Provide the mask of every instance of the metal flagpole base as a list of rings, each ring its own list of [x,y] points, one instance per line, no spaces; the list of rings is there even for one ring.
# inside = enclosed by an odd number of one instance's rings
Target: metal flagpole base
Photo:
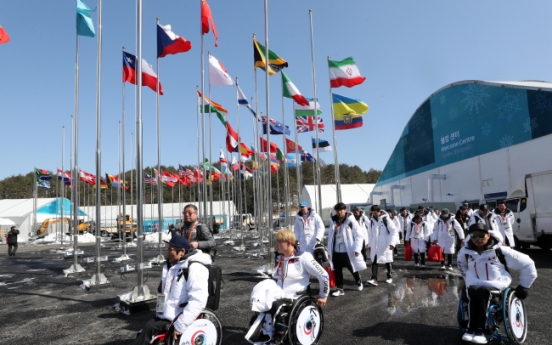
[[[85,272],[85,270],[81,265],[77,263],[78,264],[72,264],[69,269],[64,269],[63,271],[66,277],[70,274]]]
[[[159,255],[149,261],[153,264],[162,265],[166,263],[166,260],[163,255],[159,254]]]
[[[236,251],[243,252],[241,251],[246,251],[246,247],[243,245],[241,245],[237,247],[233,247],[233,250]]]
[[[90,280],[83,280],[83,287],[87,289],[89,289],[101,287],[107,287],[111,286],[111,282],[107,279],[103,273],[98,273],[100,274],[94,274]]]
[[[156,295],[151,295],[148,286],[144,285],[134,287],[133,291],[123,294],[117,296],[119,300],[119,308],[125,313],[131,313],[141,311],[145,311],[155,309]]]
[[[129,256],[128,254],[122,254],[121,256],[114,259],[113,261],[116,262],[120,262],[128,260],[132,260]]]

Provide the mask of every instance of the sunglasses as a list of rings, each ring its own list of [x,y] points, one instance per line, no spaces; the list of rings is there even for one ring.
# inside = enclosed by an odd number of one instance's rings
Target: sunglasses
[[[485,238],[486,234],[481,234],[471,233],[470,236],[472,238]]]

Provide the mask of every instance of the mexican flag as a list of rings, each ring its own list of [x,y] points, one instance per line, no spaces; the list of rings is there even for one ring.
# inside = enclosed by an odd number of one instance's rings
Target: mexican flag
[[[308,100],[303,96],[297,88],[287,76],[283,71],[281,71],[283,84],[283,96],[288,98],[292,98],[294,101],[300,105],[304,106],[308,106],[309,104]]]
[[[349,88],[363,83],[366,78],[361,76],[358,68],[352,57],[350,57],[340,61],[328,60],[330,77],[331,88],[336,88],[344,86]]]

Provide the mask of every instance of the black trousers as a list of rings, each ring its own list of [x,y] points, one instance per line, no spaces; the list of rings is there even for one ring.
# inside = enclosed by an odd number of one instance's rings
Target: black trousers
[[[425,266],[426,260],[425,252],[423,253],[415,253],[413,254],[415,262],[415,264],[418,264],[419,260],[419,257],[421,257],[421,264]]]
[[[332,261],[334,269],[336,281],[336,288],[343,289],[343,268],[347,268],[354,278],[356,283],[360,285],[362,283],[361,278],[359,272],[353,272],[353,269],[347,253],[342,253],[334,252],[333,254]]]
[[[489,287],[470,286],[467,287],[468,309],[468,329],[471,331],[484,330],[486,321],[489,304],[491,300],[491,295]]]
[[[452,266],[452,260],[453,254],[444,254],[445,257],[447,261],[447,265],[450,266]],[[443,266],[445,263],[444,259],[441,263]]]
[[[133,344],[136,345],[149,345],[153,336],[166,331],[166,328],[171,322],[167,320],[156,317],[154,319],[150,320],[142,330],[142,331],[139,335],[135,340]]]
[[[378,272],[378,265],[377,260],[378,258],[376,254],[375,257],[371,267],[372,269],[372,275],[371,279],[373,279],[377,280]],[[391,271],[392,267],[391,263],[387,263],[385,264],[387,271],[387,278],[391,278]]]
[[[16,251],[18,248],[18,244],[16,243],[11,243],[13,244],[8,244],[8,254],[10,255],[14,254],[15,256]]]

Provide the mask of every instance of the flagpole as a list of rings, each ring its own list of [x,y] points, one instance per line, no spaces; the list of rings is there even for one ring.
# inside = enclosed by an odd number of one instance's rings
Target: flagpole
[[[300,193],[301,189],[301,183],[300,170],[298,169],[302,169],[302,164],[299,155],[299,150],[298,135],[296,119],[295,113],[292,115],[294,116],[295,144],[296,167],[296,180],[297,198],[298,204],[300,201],[301,197]]]
[[[198,163],[197,182],[196,180],[197,188],[197,200],[199,208],[199,215],[203,215],[202,205],[201,198],[201,191],[200,184],[202,187],[202,181],[200,181],[201,175],[201,171],[199,170],[201,166],[201,162],[200,149],[201,145],[200,140],[201,136],[200,135],[200,112],[199,107],[198,105],[196,113],[197,121],[197,127],[198,149]],[[196,95],[198,90],[198,86],[196,84]]]
[[[121,127],[121,121],[119,121],[118,126],[119,124],[118,131],[118,170],[119,186],[117,192],[117,212],[120,216],[121,212],[121,186],[123,180],[125,180],[121,178],[121,159],[120,155]],[[122,233],[126,224],[126,218],[125,220],[121,227],[121,235],[119,238],[119,245],[122,237]],[[119,227],[119,225],[117,222],[117,227]]]
[[[214,222],[213,207],[213,184],[214,180],[212,178],[212,163],[213,165],[212,158],[212,104],[210,103],[209,114],[209,178],[210,176],[209,193],[210,204],[209,217],[210,221],[209,223],[210,229],[213,229]],[[210,102],[211,102],[212,102],[211,97],[211,83],[209,78],[208,90]],[[210,56],[210,52],[208,52],[208,56]]]
[[[156,110],[157,132],[157,164],[158,174],[157,178],[158,190],[158,232],[159,240],[158,244],[159,254],[154,260],[156,263],[161,264],[166,261],[162,253],[162,239],[163,217],[163,187],[161,173],[162,175],[161,166],[160,131],[160,68],[159,57],[157,57],[157,70],[156,103]],[[159,24],[159,18],[156,18],[156,28]]]
[[[310,26],[311,48],[312,71],[313,85],[314,109],[315,130],[316,144],[315,146],[316,150],[316,174],[318,181],[318,200],[317,211],[321,213],[322,211],[321,183],[320,174],[319,144],[319,136],[318,115],[318,107],[316,89],[316,76],[315,72],[314,51],[314,37],[313,30],[312,9],[309,9]]]
[[[263,229],[264,223],[262,218],[263,209],[263,205],[261,185],[261,174],[254,174],[254,182],[257,186],[257,197],[258,205],[256,208],[256,216],[257,220],[255,224],[259,233],[261,239],[262,241]],[[257,70],[255,67],[254,72],[255,96],[255,117],[255,136],[256,140],[254,141],[255,159],[257,163],[257,170],[259,170],[259,145],[257,141],[259,137],[258,130],[258,116],[259,112],[258,107],[258,91],[257,74]],[[256,35],[254,32],[253,39],[256,40]],[[241,162],[241,156],[240,158],[240,164]]]
[[[71,199],[70,202],[69,215],[68,228],[70,232],[70,246],[74,246],[74,234],[71,234],[72,225],[71,218],[73,213],[72,210],[72,195],[73,191],[71,189],[70,192],[69,198]],[[72,170],[73,162],[72,164],[73,158],[73,147],[74,143],[73,136],[74,126],[73,115],[71,115],[71,132],[70,153],[70,163],[69,170]],[[73,247],[73,251],[74,250],[78,249],[75,247]],[[76,54],[78,57],[78,50],[77,48],[77,54]],[[75,98],[77,98],[77,94],[75,94]],[[78,34],[77,37],[78,39]]]
[[[122,87],[122,114],[121,127],[122,139],[121,141],[122,145],[121,149],[122,153],[122,163],[123,181],[125,181],[125,112],[126,92],[125,83],[123,80]],[[122,233],[122,247],[123,251],[122,255],[118,259],[118,261],[128,260],[130,259],[128,255],[126,250],[127,246],[126,241],[126,221],[123,226]],[[124,186],[123,190],[122,211],[124,219],[126,220],[126,186]],[[131,172],[131,206],[132,204],[132,170]],[[131,237],[132,235],[132,224],[134,220],[130,219],[130,225]],[[125,51],[125,47],[122,47],[123,51]]]
[[[32,227],[30,232],[32,233],[36,233],[35,231],[36,227],[37,201],[38,193],[37,188],[38,184],[36,171],[36,167],[34,167],[34,179],[33,198],[33,220]]]
[[[132,161],[131,168],[131,186],[130,190],[131,196],[130,194],[131,215],[131,219],[133,223],[134,221],[134,211],[135,207],[134,200],[134,179],[133,179],[135,167],[135,162],[136,162],[134,154],[134,145],[131,144],[131,154],[130,156]],[[134,143],[134,132],[131,132],[131,143]],[[131,228],[131,232],[130,234],[132,239],[133,236],[132,232],[135,230]],[[124,254],[126,254],[126,243],[125,241]],[[126,235],[126,230],[125,232],[125,237]]]
[[[242,196],[241,179],[238,179],[238,199],[239,205],[238,209],[239,215],[239,224],[238,229],[240,230],[241,238],[241,244],[238,250],[245,251],[243,227],[243,219]],[[239,105],[237,102],[236,107],[236,111],[238,131],[238,151],[240,150],[241,142],[241,133],[240,116]],[[235,77],[236,89],[236,96],[238,99],[238,77]],[[242,163],[240,158],[240,168]],[[245,186],[245,177],[244,179],[244,188]]]
[[[284,161],[284,192],[285,196],[284,199],[285,208],[284,227],[288,227],[289,203],[289,186],[287,182],[288,177],[287,164],[287,146],[286,137],[285,114],[285,110],[284,93],[283,95],[284,89],[284,82],[282,77],[282,116],[283,138],[283,143],[284,155],[283,159]]]
[[[335,169],[336,191],[336,198],[338,203],[342,201],[341,194],[341,188],[340,177],[338,157],[338,148],[336,135],[335,122],[335,117],[333,105],[333,96],[332,92],[331,81],[329,90],[330,94],[331,113],[332,117],[332,130],[334,146],[334,159]],[[328,63],[328,70],[330,74],[329,64],[330,56],[327,57]]]
[[[203,157],[201,164],[203,170],[205,175],[207,175],[205,169],[205,157],[206,159],[205,148],[206,145],[205,140],[205,83],[204,76],[205,78],[204,59],[204,37],[203,33],[202,24],[200,25],[201,47],[201,85],[202,105],[201,109],[202,117],[202,138],[203,140],[202,145]],[[205,223],[206,223],[207,203],[207,190],[205,177],[204,175],[203,182],[203,202],[204,210],[202,215]],[[202,3],[202,0],[200,0],[200,8]]]
[[[61,232],[60,230],[61,243],[60,250],[64,250],[63,244],[64,234],[64,208],[65,182],[64,178],[65,173],[64,166],[64,159],[65,137],[65,126],[62,126],[62,162],[61,166],[62,174],[62,181],[60,191],[61,204],[60,207],[60,216]]]

